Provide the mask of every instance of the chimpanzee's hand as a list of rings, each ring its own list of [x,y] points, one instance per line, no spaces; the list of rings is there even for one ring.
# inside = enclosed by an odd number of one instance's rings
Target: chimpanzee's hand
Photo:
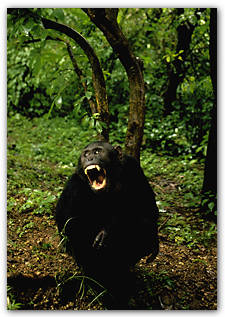
[[[103,248],[107,245],[106,244],[107,233],[105,229],[102,229],[97,235],[92,246],[98,250]]]

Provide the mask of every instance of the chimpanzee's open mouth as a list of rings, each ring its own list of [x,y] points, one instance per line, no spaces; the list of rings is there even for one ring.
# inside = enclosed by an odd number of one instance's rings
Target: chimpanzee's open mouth
[[[84,169],[85,173],[87,176],[91,186],[92,186],[93,189],[98,190],[99,190],[105,187],[106,185],[106,172],[104,168],[102,168],[98,165],[90,165]]]

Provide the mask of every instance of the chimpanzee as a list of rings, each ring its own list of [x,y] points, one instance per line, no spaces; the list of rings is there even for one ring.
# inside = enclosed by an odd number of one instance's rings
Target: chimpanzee
[[[135,264],[143,257],[151,254],[151,259],[155,258],[158,252],[158,243],[157,226],[158,210],[153,192],[138,162],[132,157],[121,153],[121,150],[105,142],[97,141],[85,147],[79,159],[77,169],[66,185],[56,207],[56,219],[58,230],[68,237],[68,244],[77,262],[88,276],[92,276],[112,291],[123,290],[122,284],[129,271],[129,267]]]

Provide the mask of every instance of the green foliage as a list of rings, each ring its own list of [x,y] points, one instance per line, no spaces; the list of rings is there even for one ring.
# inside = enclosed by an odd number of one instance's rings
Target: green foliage
[[[123,23],[124,29],[132,43],[134,42],[134,48],[137,54],[144,62],[144,68],[146,87],[146,110],[145,141],[151,148],[164,153],[174,155],[178,155],[181,153],[190,153],[195,154],[196,148],[200,146],[202,139],[208,132],[210,123],[210,112],[213,102],[213,96],[211,80],[209,76],[210,71],[209,66],[209,10],[185,9],[183,14],[177,15],[176,9],[168,9],[123,9],[126,13],[126,18]],[[170,116],[164,117],[163,110],[168,106],[163,104],[163,94],[167,88],[169,72],[168,64],[172,65],[172,62],[176,59],[181,59],[182,50],[176,52],[177,40],[176,36],[178,26],[184,23],[190,23],[195,26],[189,53],[184,62],[184,67],[186,74],[180,85],[178,86],[176,100],[173,104],[174,110]],[[178,128],[178,136],[174,137],[174,131]],[[139,44],[143,49],[138,50]],[[199,150],[198,155],[200,156],[202,152]],[[136,23],[139,18],[140,23]]]
[[[208,140],[209,136],[209,132],[207,132],[203,137],[199,147],[197,147],[196,152],[197,153],[201,152],[199,153],[201,153],[203,157],[206,157],[207,153]]]
[[[104,124],[100,122],[98,113],[92,114],[87,101],[94,96],[91,71],[88,59],[80,48],[62,34],[44,29],[40,21],[40,16],[64,23],[78,30],[91,44],[100,60],[106,82],[111,117],[110,128],[110,139],[113,144],[123,144],[126,133],[129,109],[129,86],[125,71],[103,35],[80,9],[45,9],[19,9],[19,15],[8,15],[8,105],[9,123],[8,127],[9,141],[13,134],[13,141],[9,143],[8,164],[9,190],[10,196],[8,204],[9,212],[13,210],[51,216],[52,210],[66,177],[70,175],[74,168],[82,148],[104,128]],[[173,241],[195,247],[199,242],[207,244],[214,236],[215,230],[200,224],[201,230],[192,227],[191,223],[182,223],[183,209],[196,209],[201,205],[208,212],[215,212],[216,206],[215,198],[210,196],[201,197],[203,169],[207,148],[210,123],[210,114],[214,101],[210,76],[209,51],[209,9],[201,10],[190,8],[184,9],[184,13],[178,15],[176,9],[170,8],[141,9],[127,8],[119,10],[118,21],[136,55],[142,60],[146,90],[146,113],[141,162],[147,176],[153,179],[162,222],[168,217],[167,213],[174,204],[178,209],[172,214],[165,231]],[[163,95],[168,86],[168,79],[175,60],[181,61],[185,73],[181,82],[177,89],[176,100],[172,103],[173,111],[165,117],[164,111],[167,106],[163,102]],[[189,53],[182,61],[182,50],[177,52],[177,28],[184,23],[191,23],[195,28],[192,36]],[[82,74],[89,91],[85,92],[73,68],[65,44],[68,39]],[[19,231],[21,235],[32,227],[32,221]],[[44,185],[39,189],[40,179]],[[209,236],[202,236],[202,232],[206,232]]]
[[[193,223],[193,216],[185,217],[176,213],[170,217],[167,223],[166,228],[163,229],[163,232],[167,234],[170,239],[179,245],[186,245],[191,248],[197,248],[199,243],[207,247],[216,237],[216,225],[213,223],[207,223],[202,219],[198,219],[198,221],[194,220]]]
[[[208,215],[212,215],[217,216],[217,195],[216,197],[215,192],[207,191],[209,192],[205,192],[202,196],[202,200],[201,204],[205,214]]]
[[[64,23],[65,17],[68,23],[71,27],[76,26],[76,30],[80,29],[85,32],[90,32],[90,23],[86,15],[79,9],[39,9],[22,9],[19,15],[8,15],[8,78],[9,86],[8,95],[13,97],[8,99],[8,106],[9,112],[19,112],[26,116],[33,117],[43,115],[45,112],[53,115],[62,115],[69,114],[73,109],[73,104],[79,100],[84,93],[82,86],[79,82],[74,70],[66,48],[66,43],[67,39],[60,34],[51,30],[45,30],[40,21],[41,16]],[[86,66],[87,62],[87,58],[80,48],[76,47],[75,57],[78,61],[80,67],[84,73],[86,83],[90,90],[89,94],[93,92],[90,67]],[[17,62],[15,63],[14,53],[19,50],[20,54],[16,53],[17,57]],[[17,74],[13,69],[16,63]],[[74,19],[74,12],[77,17]],[[15,90],[17,95],[15,100]],[[82,106],[86,107],[85,102]],[[71,43],[72,47],[75,43]]]
[[[149,284],[148,290],[151,296],[153,296],[154,295],[153,290],[155,291],[153,287],[152,288],[153,284],[157,285],[158,284],[162,286],[163,288],[167,288],[171,289],[175,288],[175,283],[173,279],[172,280],[168,273],[168,272],[163,270],[156,274],[155,273],[155,272],[147,270],[148,269],[143,269],[144,277],[144,281],[148,283],[146,284]]]
[[[161,209],[164,210],[167,205],[171,205],[174,203],[179,204],[180,208],[197,208],[201,201],[201,192],[203,173],[203,165],[199,165],[194,162],[189,158],[182,158],[182,156],[178,157],[175,159],[169,156],[164,156],[153,154],[147,150],[142,153],[141,158],[142,166],[144,170],[146,175],[151,179],[155,179],[158,186],[155,189],[157,193],[158,200],[160,203]],[[167,198],[164,191],[164,190],[170,190]],[[167,203],[164,203],[166,199]],[[182,196],[179,195],[182,193]]]
[[[57,117],[50,120],[45,117],[30,120],[18,114],[8,119],[8,213],[14,212],[51,217],[57,200],[67,179],[74,171],[81,149],[94,138],[93,129],[86,129],[72,118],[61,118]],[[204,169],[203,163],[199,164],[188,155],[175,157],[157,154],[147,149],[143,149],[141,157],[141,164],[144,171],[154,189],[160,214],[160,225],[167,221],[160,231],[165,234],[174,242],[178,244],[186,244],[191,247],[196,247],[198,243],[207,245],[215,238],[216,228],[211,224],[204,221],[197,212],[201,202],[211,208],[215,207],[207,197],[202,199],[201,192]],[[20,237],[32,230],[35,226],[32,219],[28,217],[27,222],[22,226],[16,229]],[[112,138],[115,143],[119,142],[115,134]],[[191,210],[192,215],[185,215]]]
[[[119,10],[118,21],[135,53],[144,62],[144,72],[146,88],[146,119],[144,143],[153,150],[172,155],[191,155],[204,157],[210,122],[210,112],[213,102],[212,86],[209,74],[209,9],[203,10],[192,8],[185,8],[184,13],[178,15],[177,9],[169,8],[141,9],[127,8]],[[46,113],[52,116],[62,116],[69,115],[79,120],[85,126],[100,132],[103,128],[101,122],[92,116],[86,98],[94,97],[92,83],[91,71],[87,57],[79,47],[70,42],[76,60],[83,73],[83,77],[88,88],[88,92],[84,93],[82,85],[73,69],[65,44],[69,39],[54,31],[44,29],[41,23],[40,17],[44,17],[64,23],[77,30],[86,38],[95,50],[100,59],[107,85],[107,90],[110,107],[111,121],[111,135],[116,142],[123,143],[126,130],[129,107],[129,87],[125,71],[103,35],[89,19],[81,9],[45,9],[21,9],[8,16],[8,114],[20,113],[29,117],[41,116]],[[168,65],[173,68],[173,62],[177,59],[182,61],[182,50],[176,52],[177,40],[177,28],[184,23],[190,23],[195,27],[189,53],[183,61],[186,73],[183,80],[177,90],[177,98],[173,105],[174,110],[170,116],[164,117],[163,93],[167,89],[169,73]]]
[[[212,196],[203,198],[201,192],[204,171],[203,164],[199,165],[196,161],[190,158],[190,156],[185,157],[179,156],[175,159],[170,156],[152,154],[150,151],[144,150],[141,156],[141,164],[155,191],[160,215],[159,226],[163,225],[159,232],[164,234],[171,240],[179,245],[184,244],[192,248],[197,248],[198,244],[202,244],[207,247],[210,243],[216,239],[216,224],[207,222],[201,218],[200,207],[202,202],[210,213],[210,208],[215,208],[215,201]]]
[[[30,212],[34,214],[51,216],[58,196],[61,191],[66,178],[73,172],[82,148],[89,142],[90,138],[94,138],[94,134],[89,131],[81,130],[79,124],[74,119],[66,120],[63,118],[56,118],[50,121],[44,117],[30,121],[18,114],[8,120],[8,135],[9,139],[8,166],[8,193],[9,197],[8,202],[8,213],[15,210],[25,213]],[[79,141],[77,138],[78,134],[80,137]],[[40,189],[40,182],[42,185]]]
[[[95,26],[81,9],[73,8],[36,8],[32,9],[14,9],[13,15],[8,15],[7,60],[8,116],[8,201],[9,227],[15,227],[12,215],[28,214],[25,222],[15,228],[15,232],[20,239],[35,229],[34,215],[43,218],[52,218],[55,204],[67,179],[74,170],[81,149],[101,132],[104,127],[100,121],[98,113],[92,115],[87,101],[94,96],[91,69],[87,58],[79,46],[62,34],[43,28],[40,17],[48,18],[65,24],[79,31],[88,41],[95,50],[101,64],[105,78],[111,118],[110,127],[110,139],[113,144],[118,143],[123,144],[126,132],[129,110],[129,85],[125,71],[100,30]],[[214,101],[210,76],[209,45],[209,20],[210,9],[185,8],[183,14],[178,14],[175,8],[123,8],[119,10],[118,21],[136,56],[142,60],[146,92],[146,117],[141,158],[141,164],[155,192],[160,215],[159,220],[159,233],[172,243],[187,246],[196,255],[203,244],[208,249],[216,238],[216,225],[202,218],[199,209],[200,205],[206,213],[216,213],[216,200],[213,193],[206,193],[202,198],[203,169],[207,148],[212,106]],[[163,113],[167,107],[162,97],[167,89],[171,70],[175,70],[174,62],[180,61],[183,70],[182,79],[176,91],[176,99],[172,104],[173,111],[167,116]],[[158,285],[168,289],[175,289],[174,282],[165,270],[158,273],[144,271],[146,286],[150,295],[158,294]],[[177,49],[177,31],[179,26],[188,24],[194,27],[189,50],[184,60],[182,50]],[[78,293],[82,299],[85,289],[91,294],[90,305],[104,295],[105,289],[96,294],[86,285],[87,279],[82,276],[70,276],[79,282]],[[84,92],[82,84],[74,71],[66,46],[68,40],[87,87],[88,91]],[[8,288],[7,309],[20,309],[22,304],[16,302],[12,289]],[[60,289],[66,281],[63,277],[56,280]],[[38,246],[44,251],[51,247],[47,242]]]
[[[45,116],[38,118],[29,119],[17,113],[8,119],[8,226],[12,236],[9,240],[9,254],[13,264],[15,257],[20,260],[24,257],[23,248],[28,249],[32,245],[31,253],[25,252],[28,258],[28,254],[35,255],[29,269],[36,273],[36,269],[41,272],[48,274],[48,268],[52,272],[51,266],[57,256],[56,252],[51,253],[51,247],[55,248],[54,240],[39,239],[42,228],[37,227],[41,224],[46,228],[50,228],[49,237],[56,235],[56,228],[52,220],[56,203],[68,178],[74,171],[81,149],[93,139],[92,129],[86,129],[72,117],[68,118],[56,117],[49,119]],[[159,210],[159,231],[160,239],[165,239],[163,254],[159,262],[159,269],[167,255],[165,250],[168,242],[175,250],[177,245],[189,250],[191,254],[198,255],[200,250],[204,248],[210,249],[216,238],[216,225],[203,219],[198,211],[201,200],[200,191],[202,187],[203,171],[203,164],[181,156],[175,157],[155,153],[148,149],[142,149],[141,164],[154,190]],[[102,298],[106,293],[106,289],[97,282],[77,272],[71,272],[71,259],[67,257],[67,269],[63,263],[55,277],[57,288],[57,298],[56,291],[52,285],[52,296],[57,299],[53,304],[58,305],[58,300],[69,287],[71,297],[76,302],[78,310],[84,307],[79,302],[86,301],[88,309],[96,309],[96,302],[103,309]],[[143,275],[140,293],[130,300],[130,306],[135,308],[137,297],[143,298],[147,295],[152,299],[158,297],[165,289],[176,294],[177,281],[174,277],[177,271],[175,266],[172,276],[166,270],[158,269],[153,263],[153,272],[148,264],[142,264],[138,266]],[[7,299],[8,309],[22,309],[21,297],[16,300],[13,290],[9,290]],[[188,260],[185,269],[194,261],[203,261],[202,258],[194,257]],[[12,264],[9,269],[13,272],[18,272],[17,265]],[[66,244],[66,237],[62,234],[60,246]],[[29,242],[32,235],[37,237],[33,244]],[[46,260],[45,262],[36,260],[36,256]],[[116,143],[118,139],[115,133],[112,138]],[[152,309],[151,301],[147,305],[147,309]],[[24,291],[27,300],[29,290]],[[61,261],[66,260],[62,253]],[[43,270],[43,263],[47,265]],[[30,299],[34,298],[32,292]],[[50,227],[45,225],[50,222]],[[29,302],[29,308],[33,307]],[[177,254],[173,251],[172,256]]]
[[[11,145],[13,154],[16,154],[19,160],[21,155],[28,161],[23,164],[29,164],[29,160],[31,159],[37,162],[41,162],[47,159],[49,162],[56,163],[65,168],[66,165],[71,168],[78,158],[81,148],[85,146],[89,141],[91,137],[95,138],[97,133],[84,129],[80,129],[80,123],[74,119],[56,117],[53,121],[43,117],[39,119],[35,119],[31,121],[18,114],[8,120],[9,124],[8,133],[15,133],[15,139],[13,144]],[[29,137],[27,140],[27,131],[29,131]],[[25,131],[21,128],[26,126]],[[81,136],[78,141],[77,135]]]
[[[20,207],[19,211],[22,212],[26,212],[30,210],[35,214],[51,214],[51,208],[53,204],[56,200],[56,196],[51,194],[51,192],[38,190],[38,189],[25,188],[18,193],[22,195],[25,197],[25,203]]]
[[[21,303],[17,303],[13,294],[12,289],[10,286],[7,286],[7,310],[16,310],[20,309],[22,305]]]
[[[93,115],[88,115],[88,113],[84,113],[81,123],[84,128],[88,128],[94,132],[95,131],[99,134],[101,134],[103,130],[103,128],[106,128],[106,124],[100,120],[100,114],[96,112],[97,113],[91,114]]]

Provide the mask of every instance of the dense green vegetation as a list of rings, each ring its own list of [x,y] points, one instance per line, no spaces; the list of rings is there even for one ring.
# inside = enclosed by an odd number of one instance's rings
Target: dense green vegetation
[[[213,103],[213,93],[210,75],[209,48],[209,8],[202,12],[195,9],[185,9],[183,14],[178,15],[175,9],[120,9],[118,18],[120,25],[131,44],[135,53],[143,62],[146,91],[146,109],[145,142],[153,149],[161,150],[175,154],[188,153],[204,155],[210,123],[210,113]],[[40,24],[23,14],[14,24],[13,16],[9,16],[8,67],[8,114],[18,112],[29,117],[40,116],[51,111],[51,116],[65,115],[81,119],[86,113],[91,114],[87,101],[93,95],[91,72],[87,58],[78,45],[72,43],[75,56],[89,90],[85,97],[81,83],[75,73],[64,42],[65,38],[59,33],[43,29]],[[37,9],[38,13],[66,24],[81,32],[94,48],[102,66],[106,81],[111,116],[111,128],[117,136],[118,141],[122,142],[126,127],[127,116],[129,101],[129,90],[127,78],[124,70],[103,35],[98,29],[80,9]],[[182,80],[178,86],[176,98],[173,102],[173,110],[169,116],[163,116],[164,109],[168,106],[163,103],[163,97],[168,87],[168,81],[177,56],[181,59],[183,66]],[[194,29],[189,49],[185,59],[181,56],[182,51],[176,53],[177,43],[177,27],[182,24],[193,25]],[[58,41],[58,36],[63,41]]]
[[[97,114],[92,114],[89,102],[95,99],[91,70],[87,57],[77,44],[59,32],[44,29],[39,17],[47,18],[68,25],[81,33],[94,49],[100,61],[105,79],[109,104],[110,120],[109,140],[113,144],[120,144],[123,148],[127,127],[129,108],[129,85],[125,71],[113,50],[102,33],[81,9],[26,9],[8,15],[8,154],[8,190],[9,276],[14,276],[15,272],[14,261],[16,256],[20,260],[22,255],[17,251],[23,249],[31,255],[23,255],[29,265],[26,269],[21,265],[18,271],[30,277],[30,272],[43,271],[44,277],[50,271],[55,280],[58,273],[63,280],[62,271],[52,272],[56,265],[58,254],[51,255],[54,249],[55,243],[40,238],[42,230],[52,230],[56,234],[54,223],[54,207],[66,181],[73,171],[82,148],[100,133],[103,127]],[[215,277],[207,284],[210,276],[198,276],[198,280],[203,282],[200,287],[199,304],[189,302],[195,293],[190,282],[182,289],[182,280],[177,279],[175,273],[170,273],[173,265],[168,263],[168,268],[164,267],[164,254],[168,248],[175,260],[179,248],[186,256],[184,270],[192,275],[197,264],[200,271],[209,268],[215,272],[216,222],[204,217],[210,214],[215,214],[215,197],[202,196],[205,163],[212,116],[212,110],[215,103],[210,72],[210,9],[123,9],[119,10],[117,19],[136,56],[143,62],[146,102],[144,134],[141,149],[141,165],[155,192],[160,213],[159,228],[163,253],[159,257],[159,273],[155,267],[144,266],[141,268],[147,292],[151,299],[160,294],[162,288],[178,294],[177,302],[174,309],[215,309],[216,283]],[[9,286],[8,309],[33,308],[30,297],[28,302],[21,304],[22,297],[14,288]],[[72,49],[73,55],[82,73],[81,78],[77,75],[68,52],[68,43]],[[59,305],[54,296],[51,307],[58,309],[69,309]],[[53,309],[43,300],[38,309]],[[46,265],[46,270],[42,269],[38,259],[36,266],[32,260],[43,258],[42,265]],[[39,243],[32,242],[30,249],[26,250],[32,235]],[[80,310],[88,307],[79,303]],[[153,309],[153,304],[146,304],[149,309]],[[40,227],[35,223],[42,219]],[[181,269],[173,263],[176,271]],[[209,300],[202,299],[206,293]],[[183,290],[177,293],[179,287]],[[184,296],[189,293],[189,299]]]

